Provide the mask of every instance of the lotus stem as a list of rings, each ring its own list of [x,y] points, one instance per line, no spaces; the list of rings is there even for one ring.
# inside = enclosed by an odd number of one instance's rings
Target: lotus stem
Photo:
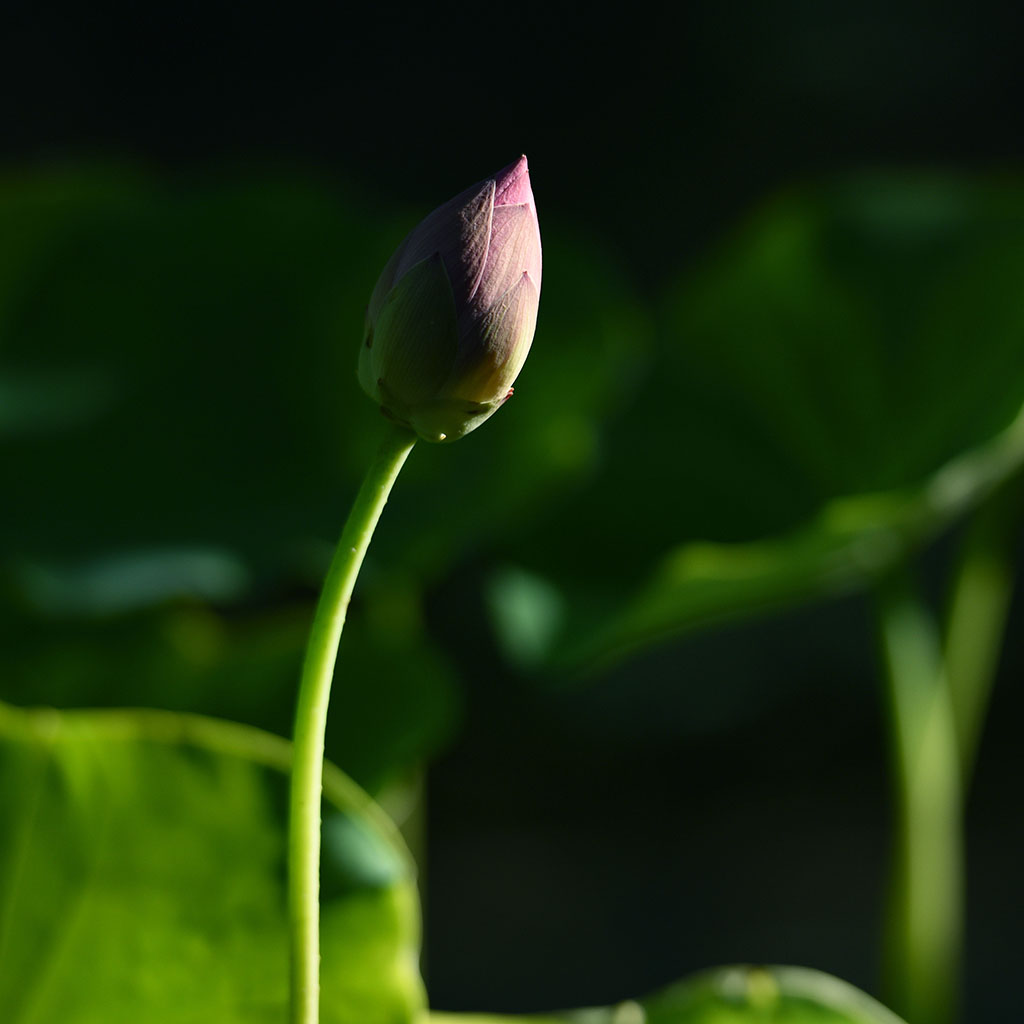
[[[288,903],[291,976],[290,989],[290,1024],[317,1024],[319,1017],[319,891],[324,741],[329,699],[339,642],[354,585],[376,526],[398,474],[415,443],[415,434],[391,423],[389,429],[363,481],[341,535],[318,602],[303,665],[295,719],[288,833]]]

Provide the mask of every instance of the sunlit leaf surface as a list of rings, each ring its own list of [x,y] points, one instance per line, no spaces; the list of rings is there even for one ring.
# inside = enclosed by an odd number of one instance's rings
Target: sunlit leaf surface
[[[91,712],[21,711],[0,704],[0,1006],[5,1024],[117,1024],[121,1022],[275,1022],[285,1020],[287,1000],[283,832],[288,744],[267,734],[215,720],[156,712]],[[323,894],[323,1021],[338,1024],[399,1024],[413,1019],[423,1000],[417,967],[418,913],[412,866],[393,828],[367,797],[334,768],[326,777]]]

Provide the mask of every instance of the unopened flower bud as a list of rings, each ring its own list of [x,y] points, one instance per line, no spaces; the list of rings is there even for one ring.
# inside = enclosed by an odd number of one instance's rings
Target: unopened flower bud
[[[535,329],[541,282],[541,242],[526,156],[435,210],[406,237],[386,265],[370,298],[359,364],[360,385],[390,417],[406,425],[427,441],[452,441],[466,434],[485,420],[512,394],[512,386],[529,352]]]

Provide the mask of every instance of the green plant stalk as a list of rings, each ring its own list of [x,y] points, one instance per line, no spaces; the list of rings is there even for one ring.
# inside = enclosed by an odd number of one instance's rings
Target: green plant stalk
[[[964,540],[958,568],[951,590],[945,632],[944,652],[951,693],[965,789],[970,784],[996,672],[1014,584],[1015,547],[1021,533],[1021,514],[1024,509],[1024,477],[1019,477],[994,495],[975,513]]]
[[[888,916],[887,983],[891,1008],[913,1024],[952,1024],[959,1006],[963,921],[963,855],[961,766],[952,702],[936,629],[930,615],[902,579],[888,579],[879,590],[880,634],[885,671],[889,731],[896,791],[897,837]]]
[[[329,698],[339,642],[353,588],[375,528],[394,483],[417,438],[410,431],[392,424],[367,472],[344,527],[319,598],[304,659],[295,718],[288,840],[289,937],[291,962],[290,1017],[292,1024],[317,1024],[319,1017],[319,889],[324,740]]]

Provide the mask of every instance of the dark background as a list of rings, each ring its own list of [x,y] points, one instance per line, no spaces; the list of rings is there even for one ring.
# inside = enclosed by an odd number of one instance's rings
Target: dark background
[[[642,301],[652,301],[679,270],[768,195],[836,172],[894,166],[1017,172],[1023,132],[1019,20],[1011,5],[911,3],[682,3],[673,8],[494,5],[455,10],[426,5],[48,5],[6,4],[0,46],[4,122],[0,146],[9,175],[97,163],[130,168],[176,187],[270,173],[361,196],[369,213],[389,208],[400,225],[523,152],[528,154],[542,222],[563,225],[600,250]],[[490,555],[478,550],[463,555],[427,592],[426,629],[454,663],[463,703],[460,727],[441,745],[426,788],[426,969],[433,1003],[446,1009],[524,1010],[604,1003],[647,991],[704,965],[740,961],[791,962],[822,968],[877,993],[889,809],[869,602],[856,597],[681,641],[639,655],[581,690],[545,689],[502,665],[479,603]],[[969,1020],[1003,1020],[1016,987],[1013,925],[1021,909],[1018,727],[1024,610],[1017,604],[970,808]],[[308,600],[309,586],[265,587],[248,608]],[[110,538],[83,525],[69,552],[110,547]],[[951,558],[948,543],[931,554],[925,576],[940,578]],[[260,719],[287,729],[286,700]],[[225,339],[227,359],[245,358],[245,339]],[[387,248],[367,256],[370,281]],[[344,503],[324,481],[325,507]],[[143,541],[151,528],[125,513]]]
[[[727,5],[710,2],[605,9],[554,4],[531,8],[296,4],[286,10],[255,5],[8,5],[3,40],[7,125],[1,144],[12,158],[118,154],[192,171],[226,160],[257,160],[314,167],[381,193],[425,206],[526,151],[547,211],[562,213],[614,245],[638,282],[652,281],[772,188],[839,168],[894,162],[1006,165],[1021,155],[1019,15],[1013,4],[794,2]]]

